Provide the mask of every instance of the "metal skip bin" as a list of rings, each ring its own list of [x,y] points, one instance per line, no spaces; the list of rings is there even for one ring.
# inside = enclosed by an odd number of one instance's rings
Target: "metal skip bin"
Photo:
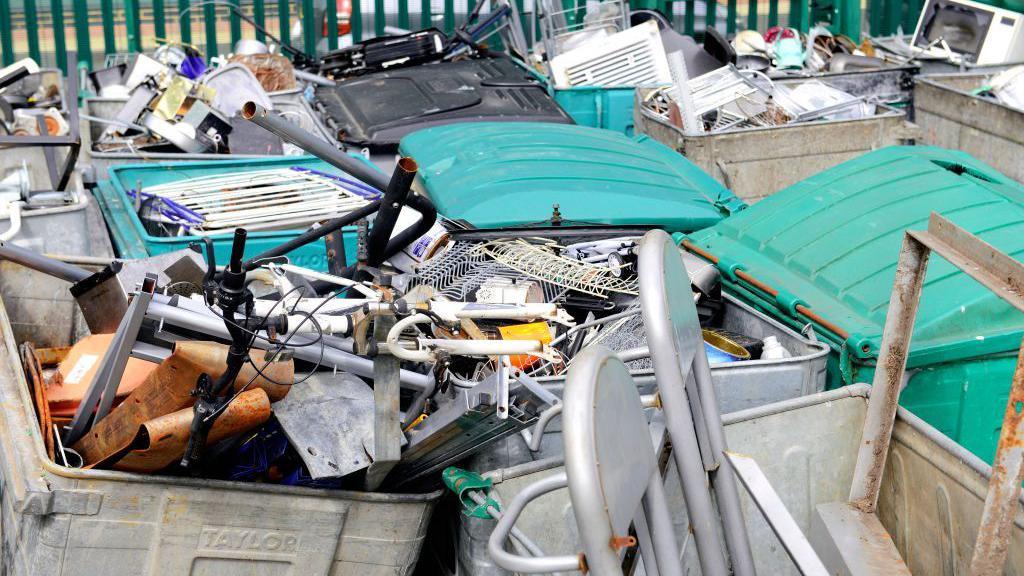
[[[6,408],[0,412],[0,468],[2,480],[2,535],[4,552],[0,572],[25,576],[60,574],[150,575],[171,574],[243,575],[258,574],[313,574],[357,576],[408,575],[415,565],[439,491],[421,494],[370,493],[136,474],[118,471],[74,469],[60,466],[47,458],[5,307],[0,305],[0,400]]]
[[[991,74],[972,72],[968,73],[923,75],[916,79],[915,96],[917,111],[917,121],[923,132],[922,139],[924,143],[964,151],[1019,182],[1024,182],[1024,111],[976,95],[972,92],[984,84]]]
[[[771,127],[730,130],[712,134],[688,135],[641,104],[649,93],[649,89],[637,89],[634,110],[636,131],[671,147],[726,186],[747,203],[755,203],[788,186],[842,162],[874,149],[911,142],[917,137],[917,127],[908,122],[903,111],[879,103],[873,116],[852,120],[827,120]]]
[[[711,228],[690,235],[682,244],[689,251],[715,263],[722,275],[725,290],[792,328],[812,323],[819,338],[831,345],[828,388],[870,380],[879,360],[884,313],[896,267],[901,230],[919,228],[932,212],[955,215],[959,224],[1000,250],[1016,255],[1021,253],[1024,187],[964,153],[924,146],[885,148],[844,163],[789,188]],[[993,458],[1007,395],[1007,385],[1024,327],[1024,317],[943,260],[938,260],[929,272],[910,354],[901,404],[987,462]]]

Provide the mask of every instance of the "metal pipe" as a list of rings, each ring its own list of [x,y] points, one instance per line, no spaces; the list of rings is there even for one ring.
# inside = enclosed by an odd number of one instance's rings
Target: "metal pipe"
[[[907,233],[904,238],[898,261],[896,274],[885,322],[877,365],[872,384],[872,393],[869,400],[851,486],[849,502],[865,513],[875,513],[887,456],[910,345],[930,254],[929,249]]]
[[[255,102],[250,101],[243,105],[242,110],[243,117],[280,137],[284,140],[297,146],[379,190],[385,190],[388,185],[388,177],[371,166],[348,155],[327,142],[318,138],[277,114],[272,113]]]
[[[385,258],[385,251],[395,226],[399,214],[408,194],[418,169],[416,162],[412,158],[403,157],[397,163],[386,188],[367,240],[368,265],[372,267],[379,267]]]
[[[652,474],[642,500],[642,507],[647,520],[655,557],[659,574],[663,576],[683,576],[679,550],[676,541],[676,535],[660,470],[655,470]]]
[[[530,558],[516,555],[505,551],[504,545],[515,523],[528,502],[540,496],[567,486],[567,478],[565,473],[559,473],[545,478],[524,488],[507,506],[502,517],[495,526],[488,541],[488,552],[493,562],[500,567],[511,571],[531,574],[536,573],[547,573],[555,571],[573,571],[582,569],[581,557],[572,556],[536,557]]]
[[[33,251],[22,248],[8,242],[0,242],[0,260],[7,260],[51,276],[73,283],[77,283],[91,276],[92,272],[74,265],[49,258]]]
[[[291,340],[296,347],[287,347],[296,359],[338,368],[357,375],[369,378],[373,376],[373,364],[371,360],[354,355],[329,345],[325,337],[323,350],[321,358],[321,347],[317,345],[309,345],[315,338],[296,334]],[[205,314],[170,304],[170,297],[157,294],[147,310],[146,317],[156,321],[165,321],[172,325],[224,339],[231,338],[221,320],[213,314]],[[419,391],[427,389],[431,385],[429,376],[402,369],[400,373],[402,386]],[[254,342],[253,347],[261,349],[269,349],[277,346],[257,337]]]
[[[251,270],[261,265],[263,261],[281,256],[300,247],[315,241],[327,235],[368,216],[376,211],[380,205],[380,201],[378,200],[338,218],[333,219],[294,238],[273,248],[269,249],[246,261],[244,266],[246,270]]]
[[[795,310],[802,315],[843,339],[849,338],[849,332],[819,315],[811,309],[802,304],[796,304]],[[738,269],[733,271],[736,277],[746,282],[755,288],[773,297],[778,295],[778,290],[761,281],[743,270]],[[683,240],[681,247],[717,265],[719,261],[718,257],[688,240]]]
[[[385,259],[389,258],[400,251],[425,234],[433,227],[437,217],[436,208],[430,199],[412,192],[406,199],[406,206],[420,212],[421,218],[416,224],[404,230],[389,241],[384,255]]]
[[[337,85],[335,82],[325,77],[313,73],[298,69],[294,69],[294,74],[297,79],[303,81],[312,83],[321,86],[328,86],[332,87]]]
[[[723,526],[726,543],[730,553],[734,573],[739,576],[753,576],[756,572],[748,538],[737,486],[736,478],[725,456],[727,448],[723,424],[706,353],[701,347],[694,356],[694,377],[707,431],[707,437],[714,461],[718,466],[712,474],[713,485]]]

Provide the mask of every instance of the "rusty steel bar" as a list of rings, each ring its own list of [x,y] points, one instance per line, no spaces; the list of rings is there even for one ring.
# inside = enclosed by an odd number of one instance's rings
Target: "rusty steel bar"
[[[845,340],[849,338],[849,332],[823,317],[802,304],[796,304],[795,309],[798,313]],[[779,294],[778,290],[742,270],[735,270],[735,276],[757,289],[773,297]],[[688,240],[683,240],[682,244],[683,248],[717,265],[719,261],[718,257]]]
[[[1005,566],[1014,520],[1019,508],[1018,502],[1021,494],[1021,485],[1024,480],[1024,342],[1022,342],[1008,400],[981,521],[970,566],[970,576],[985,576],[1002,574]],[[1023,269],[1018,263],[1015,268]]]
[[[1016,260],[962,229],[940,215],[932,213],[927,233],[912,231],[912,235],[932,250],[940,254],[958,268],[992,291],[996,295],[1024,313],[1024,267]]]
[[[875,512],[894,422],[911,339],[930,253],[929,249],[908,232],[904,237],[889,305],[860,444],[849,499],[852,504],[866,514]]]

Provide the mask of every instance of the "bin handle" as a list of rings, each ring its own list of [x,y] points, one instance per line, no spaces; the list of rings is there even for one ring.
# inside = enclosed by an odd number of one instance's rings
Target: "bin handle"
[[[514,554],[505,550],[504,545],[519,516],[527,504],[541,496],[567,486],[567,474],[563,472],[547,477],[524,488],[507,506],[502,517],[497,523],[488,539],[488,554],[497,566],[512,572],[531,574],[546,573],[561,571],[584,571],[585,563],[582,554],[578,555],[527,557]]]

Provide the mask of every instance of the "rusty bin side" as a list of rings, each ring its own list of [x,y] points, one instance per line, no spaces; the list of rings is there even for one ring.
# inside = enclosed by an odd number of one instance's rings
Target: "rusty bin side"
[[[916,120],[921,128],[923,143],[964,151],[1017,181],[1024,182],[1024,112],[975,95],[970,92],[981,86],[990,75],[983,73],[928,74],[917,78],[915,88]]]
[[[0,573],[23,576],[70,574],[138,575],[185,574],[201,575],[298,574],[341,576],[407,575],[412,572],[422,546],[432,511],[441,491],[424,494],[382,494],[172,477],[159,477],[104,470],[82,470],[60,467],[46,457],[6,308],[0,303],[0,428]]]
[[[747,203],[752,204],[780,190],[826,169],[874,149],[913,142],[917,135],[916,126],[907,121],[902,111],[880,104],[876,116],[861,119],[812,122],[778,127],[734,130],[720,133],[690,136],[640,106],[649,89],[638,88],[636,94],[634,112],[637,131],[673,148],[711,175]]]

